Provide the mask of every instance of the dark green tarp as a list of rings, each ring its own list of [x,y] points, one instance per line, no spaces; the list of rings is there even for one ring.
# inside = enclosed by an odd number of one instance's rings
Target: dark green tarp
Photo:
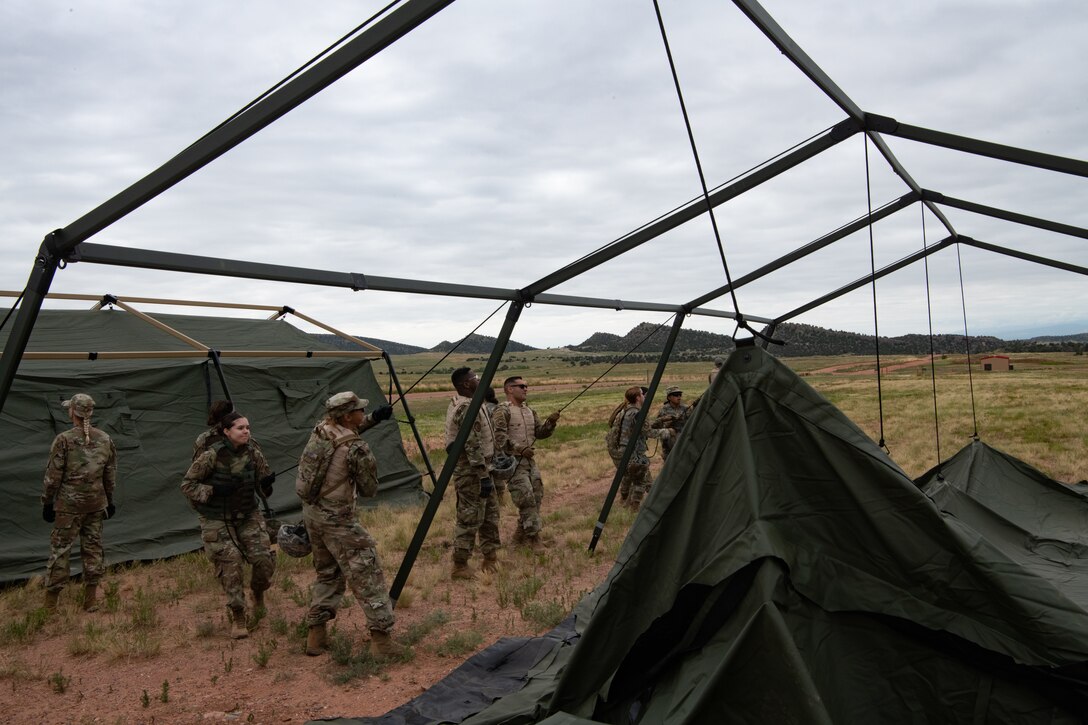
[[[0,554],[0,582],[18,581],[45,570],[50,526],[41,520],[40,499],[45,462],[54,435],[72,426],[59,402],[77,392],[90,393],[97,403],[93,423],[111,435],[118,449],[117,516],[105,524],[104,538],[108,563],[156,559],[200,548],[196,516],[179,490],[181,477],[191,460],[193,440],[204,430],[208,401],[224,397],[214,367],[207,358],[173,359],[22,360],[0,419],[0,521],[8,535]],[[386,402],[368,360],[355,358],[255,357],[222,358],[227,384],[237,409],[250,419],[253,431],[274,470],[283,471],[295,464],[313,425],[323,414],[323,402],[330,394],[350,388],[376,405]],[[26,351],[75,351],[86,352],[187,350],[193,348],[127,312],[110,310],[76,311],[42,310]],[[214,349],[252,351],[322,351],[335,350],[282,321],[157,314],[154,318]],[[375,502],[397,504],[418,503],[423,496],[420,474],[407,459],[396,421],[383,422],[364,435],[379,462],[380,490]],[[279,519],[294,520],[301,518],[292,470],[278,477],[271,503]],[[79,571],[78,556],[73,556],[73,573]],[[0,331],[0,346],[6,339],[6,331]]]
[[[978,441],[973,441],[951,458],[918,479],[917,483],[939,508],[974,529],[1009,557],[1043,577],[1083,609],[1088,609],[1088,485],[1063,483],[1052,479],[1028,464]]]
[[[995,545],[967,523],[942,512],[863,432],[789,369],[758,348],[735,351],[698,406],[644,504],[607,579],[575,609],[580,639],[552,648],[528,674],[525,687],[462,721],[471,724],[541,722],[673,723],[1080,723],[1088,709],[1088,614],[1080,602]]]

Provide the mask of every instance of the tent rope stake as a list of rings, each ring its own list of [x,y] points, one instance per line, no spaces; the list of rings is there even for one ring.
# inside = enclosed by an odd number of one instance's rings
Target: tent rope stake
[[[740,312],[739,305],[729,269],[721,237],[700,158],[689,116],[684,99],[678,75],[665,28],[658,0],[654,0],[654,8],[675,89],[703,194],[703,198],[709,217],[729,290],[738,330],[742,327],[750,329]]]
[[[559,412],[564,411],[580,397],[587,392],[616,367],[620,364],[637,349],[648,340],[668,323],[670,319],[674,319],[675,315],[661,323],[626,352],[600,375],[573,398],[560,408]]]
[[[973,385],[973,374],[971,356],[970,340],[968,330],[962,260],[959,245],[956,246],[957,263],[961,300],[961,305],[964,327],[964,340],[966,355],[973,428],[972,439],[979,440],[976,403]]]
[[[880,352],[876,283],[875,250],[873,231],[871,186],[869,156],[869,141],[868,134],[863,134],[867,204],[869,221],[868,226],[870,261],[871,284],[873,307],[874,339],[876,359],[876,374],[878,401],[878,409],[880,434],[878,444],[882,448],[887,449],[885,441],[881,375]]]
[[[929,338],[930,371],[932,390],[936,455],[937,465],[940,466],[942,460],[940,446],[940,436],[937,387],[936,382],[936,366],[932,317],[931,289],[927,255],[924,259],[923,265],[926,289],[927,315]],[[928,249],[925,218],[925,204],[920,202],[919,206],[921,219],[923,249]]]

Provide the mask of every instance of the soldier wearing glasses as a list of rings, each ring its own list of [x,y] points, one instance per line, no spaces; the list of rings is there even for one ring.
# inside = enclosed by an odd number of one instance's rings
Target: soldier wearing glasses
[[[495,450],[515,457],[517,464],[508,484],[511,498],[518,509],[518,524],[513,539],[514,544],[536,549],[541,548],[540,535],[542,524],[540,508],[543,497],[543,485],[539,469],[534,460],[534,448],[536,440],[550,437],[561,414],[557,411],[550,415],[542,422],[536,413],[526,403],[528,386],[520,375],[506,378],[503,385],[507,400],[499,404],[494,412]]]

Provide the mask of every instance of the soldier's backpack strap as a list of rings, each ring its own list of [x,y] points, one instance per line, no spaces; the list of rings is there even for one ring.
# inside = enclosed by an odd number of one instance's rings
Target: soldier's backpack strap
[[[349,433],[332,440],[332,447],[327,456],[330,463],[333,456],[338,448],[342,446],[347,445],[355,441],[360,440],[360,436],[356,433]],[[321,491],[321,486],[317,487],[317,497],[330,497],[339,492],[341,489],[350,484],[350,477],[346,475],[341,482],[328,491]],[[323,486],[326,478],[323,476],[321,485]],[[325,473],[327,473],[328,464],[325,464]]]

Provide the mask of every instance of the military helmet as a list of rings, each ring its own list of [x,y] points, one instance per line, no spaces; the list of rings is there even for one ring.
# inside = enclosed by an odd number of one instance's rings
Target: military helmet
[[[309,536],[304,524],[300,522],[296,524],[284,524],[280,527],[276,538],[279,548],[290,557],[301,558],[312,552]]]
[[[491,473],[492,477],[498,480],[507,480],[513,475],[517,462],[515,458],[504,453],[499,453],[493,458]]]

